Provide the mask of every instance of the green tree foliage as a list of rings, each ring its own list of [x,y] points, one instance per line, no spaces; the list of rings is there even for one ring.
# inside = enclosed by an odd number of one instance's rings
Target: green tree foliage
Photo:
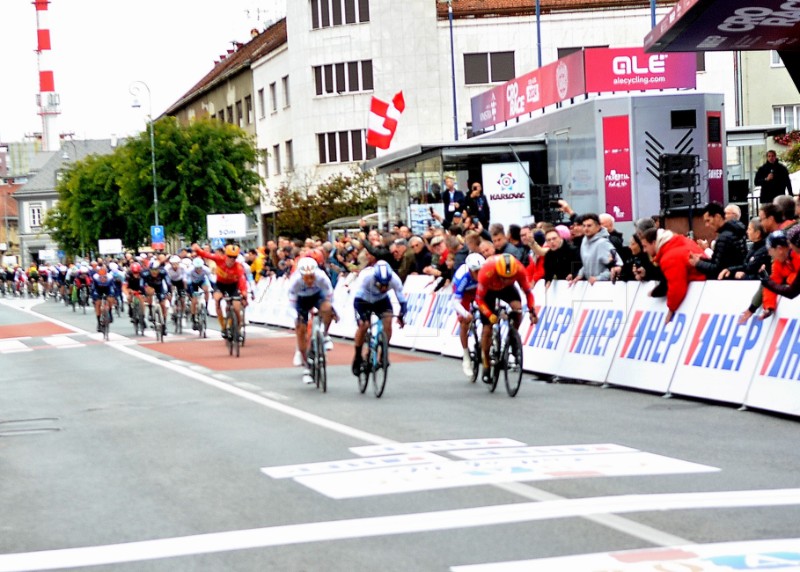
[[[793,145],[790,149],[783,154],[782,158],[787,164],[787,166],[790,172],[795,172],[800,170],[800,142]]]
[[[312,236],[325,236],[325,223],[335,219],[348,216],[360,216],[374,212],[377,207],[376,186],[373,173],[358,173],[350,175],[335,174],[312,190],[309,186],[303,187],[282,186],[273,196],[273,202],[278,210],[276,224],[278,234],[298,238],[304,238]]]
[[[186,126],[180,126],[174,118],[164,118],[154,123],[155,154],[159,223],[163,225],[167,236],[183,235],[187,243],[206,236],[206,214],[252,213],[252,207],[259,198],[258,184],[262,181],[253,167],[258,159],[254,140],[238,127],[213,120],[197,120]],[[59,203],[49,214],[45,223],[51,235],[66,250],[73,252],[95,248],[98,239],[119,237],[127,248],[135,248],[148,242],[154,215],[152,164],[149,130],[114,150],[113,154],[101,157],[90,157],[73,165],[58,185]]]

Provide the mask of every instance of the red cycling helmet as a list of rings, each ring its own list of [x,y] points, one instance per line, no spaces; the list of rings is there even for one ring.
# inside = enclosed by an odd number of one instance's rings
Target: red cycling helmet
[[[137,274],[141,272],[141,268],[142,269],[140,264],[136,262],[135,262],[131,264],[130,269],[133,274]]]

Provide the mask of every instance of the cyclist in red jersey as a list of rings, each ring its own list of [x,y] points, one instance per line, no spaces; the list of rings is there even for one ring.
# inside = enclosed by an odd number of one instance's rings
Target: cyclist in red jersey
[[[234,300],[232,305],[240,325],[242,321],[241,304],[247,305],[247,290],[246,273],[243,265],[236,260],[240,253],[239,245],[226,245],[224,254],[217,254],[204,251],[196,242],[192,247],[195,253],[202,258],[209,260],[213,260],[216,264],[214,271],[216,278],[213,295],[216,306],[216,311],[223,338],[226,338],[226,327],[223,315],[221,311],[221,300],[225,294],[229,296]]]
[[[519,285],[526,298],[526,302],[529,309],[531,322],[535,324],[538,320],[535,310],[533,292],[522,265],[513,255],[507,253],[490,256],[482,266],[477,277],[478,284],[475,297],[475,302],[481,313],[481,320],[484,326],[482,330],[481,343],[483,358],[483,383],[491,383],[491,374],[489,364],[489,356],[492,334],[492,325],[498,321],[498,316],[494,313],[496,302],[499,298],[509,304],[512,310],[511,319],[513,326],[518,330],[521,322],[521,299],[515,283]]]

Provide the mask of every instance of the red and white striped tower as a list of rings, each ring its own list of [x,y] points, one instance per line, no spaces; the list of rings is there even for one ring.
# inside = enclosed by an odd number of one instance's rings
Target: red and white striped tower
[[[37,96],[37,104],[42,121],[42,142],[43,150],[55,150],[59,148],[59,136],[55,124],[55,119],[60,113],[60,96],[55,92],[54,75],[50,62],[51,42],[48,21],[48,12],[49,0],[33,0],[36,11],[37,27],[37,62],[39,74],[39,92]]]

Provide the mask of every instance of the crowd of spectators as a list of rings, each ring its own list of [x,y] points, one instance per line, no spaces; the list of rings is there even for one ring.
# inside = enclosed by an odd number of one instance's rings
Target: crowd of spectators
[[[634,234],[627,239],[615,226],[615,218],[607,213],[575,213],[567,201],[559,201],[564,223],[555,225],[547,223],[505,225],[481,219],[488,212],[477,199],[483,196],[479,183],[473,183],[469,197],[453,190],[450,178],[445,185],[448,205],[443,216],[431,209],[435,223],[420,234],[414,234],[408,226],[398,224],[389,229],[372,228],[362,219],[358,231],[345,233],[332,242],[319,239],[292,240],[282,237],[246,254],[246,258],[256,276],[281,276],[291,271],[293,260],[312,250],[335,284],[340,280],[352,281],[360,270],[380,260],[387,261],[403,281],[410,275],[429,275],[437,290],[449,284],[454,272],[473,251],[487,257],[497,253],[510,253],[522,262],[528,279],[533,282],[542,279],[549,285],[553,280],[563,280],[573,285],[584,279],[591,285],[599,281],[655,281],[651,296],[666,297],[669,321],[683,300],[690,282],[709,280],[750,280],[763,282],[767,293],[761,287],[742,317],[744,321],[762,308],[761,318],[775,310],[775,293],[793,296],[800,292],[800,284],[793,286],[800,263],[800,228],[796,226],[800,209],[800,200],[784,194],[760,206],[759,215],[744,223],[738,205],[706,204],[702,211],[704,225],[713,236],[711,241],[697,240],[660,228],[660,217],[650,217],[636,220]]]

